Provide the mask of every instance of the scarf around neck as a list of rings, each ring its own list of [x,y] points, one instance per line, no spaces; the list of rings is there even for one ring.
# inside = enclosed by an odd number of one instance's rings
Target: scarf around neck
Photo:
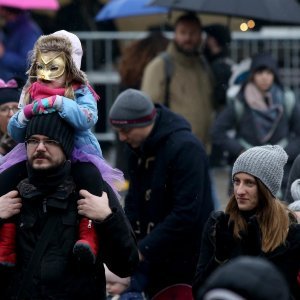
[[[64,96],[65,94],[65,90],[67,90],[63,87],[59,88],[51,88],[40,83],[37,81],[30,85],[28,91],[31,99],[36,100],[37,100],[53,96],[54,95]],[[88,89],[90,90],[94,97],[97,102],[100,98],[100,97],[95,91],[90,84],[87,84]],[[83,85],[79,83],[75,84],[72,84],[73,89],[74,91],[78,89]]]
[[[33,185],[39,189],[48,192],[46,191],[51,191],[56,188],[65,181],[65,180],[71,173],[71,162],[68,160],[60,166],[56,168],[53,168],[45,170],[36,170],[32,168],[28,163],[27,167],[29,183]]]
[[[49,97],[55,95],[57,95],[64,96],[65,92],[65,88],[51,88],[42,84],[38,82],[34,82],[31,86],[30,85],[29,92],[31,99],[37,100]]]
[[[250,107],[255,126],[255,130],[258,140],[263,144],[267,143],[271,138],[278,125],[281,118],[283,114],[283,108],[284,94],[282,90],[275,83],[271,88],[268,93],[264,96],[253,83],[249,82],[246,86],[244,91],[244,95],[245,101],[248,105]]]

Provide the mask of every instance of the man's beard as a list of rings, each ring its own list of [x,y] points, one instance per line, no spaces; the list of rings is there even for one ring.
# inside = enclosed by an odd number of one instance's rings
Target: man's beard
[[[175,40],[174,42],[175,46],[178,52],[179,52],[185,55],[186,56],[191,57],[198,56],[199,54],[199,49],[200,48],[196,47],[192,49],[186,49],[182,47],[177,43],[176,42]]]
[[[47,172],[57,168],[58,167],[64,163],[62,162],[55,162],[55,164],[50,156],[43,153],[38,153],[34,155],[33,155],[30,161],[29,160],[29,164],[33,170],[39,171],[42,172]],[[49,163],[49,165],[47,166],[36,164],[33,162],[37,159],[46,159]]]

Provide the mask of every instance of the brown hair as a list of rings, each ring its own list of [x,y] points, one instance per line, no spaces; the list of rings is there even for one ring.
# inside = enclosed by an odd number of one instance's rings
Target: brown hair
[[[149,36],[143,39],[139,40],[133,42],[123,50],[122,56],[119,65],[119,73],[121,77],[121,83],[128,88],[135,88],[139,90],[145,66],[160,52],[164,51],[168,44],[169,40],[160,32],[152,32]]]
[[[36,76],[37,72],[37,61],[38,53],[46,53],[52,51],[60,53],[60,52],[64,53],[66,62],[66,70],[65,68],[66,76],[66,89],[65,96],[71,99],[75,99],[72,83],[78,83],[87,84],[87,78],[85,73],[78,69],[73,61],[72,56],[72,46],[70,41],[66,38],[53,35],[42,35],[36,42],[33,49],[30,54],[30,58],[31,64],[29,70],[26,72],[29,76],[25,88],[25,104],[29,103],[30,101],[28,90],[31,84],[37,80]]]
[[[264,252],[268,252],[272,251],[280,245],[284,244],[288,233],[288,229],[291,222],[289,215],[290,213],[285,204],[279,200],[273,197],[271,193],[259,179],[255,178],[257,183],[259,201],[256,213],[257,219],[260,226],[262,237],[262,249]],[[240,231],[246,231],[247,225],[245,220],[240,213],[235,196],[232,195],[224,211],[230,215],[230,220],[234,221],[234,237],[241,240]]]
[[[182,15],[177,18],[174,25],[175,29],[179,23],[186,22],[192,22],[198,24],[199,27],[202,31],[202,25],[201,21],[197,16],[196,14],[192,12],[189,12]]]

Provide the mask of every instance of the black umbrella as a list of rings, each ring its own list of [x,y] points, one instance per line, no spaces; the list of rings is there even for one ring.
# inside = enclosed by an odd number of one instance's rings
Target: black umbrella
[[[178,10],[186,10],[201,13],[224,15],[235,17],[245,18],[270,22],[275,23],[300,24],[300,5],[294,0],[152,0],[151,5],[163,6]]]

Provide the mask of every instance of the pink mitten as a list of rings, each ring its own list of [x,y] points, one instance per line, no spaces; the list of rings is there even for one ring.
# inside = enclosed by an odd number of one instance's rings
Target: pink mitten
[[[43,114],[46,113],[50,113],[55,111],[54,103],[56,99],[56,96],[52,96],[50,97],[38,100],[33,101],[33,105],[32,110],[33,115]]]
[[[29,103],[31,104],[27,104],[23,109],[24,114],[27,119],[29,119],[33,117],[33,110],[32,112],[33,107],[33,103]]]

